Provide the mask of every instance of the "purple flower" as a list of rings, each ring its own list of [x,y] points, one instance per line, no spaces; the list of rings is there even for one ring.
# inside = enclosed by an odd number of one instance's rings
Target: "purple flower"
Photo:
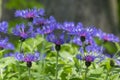
[[[91,36],[85,38],[84,37],[74,36],[72,40],[71,41],[76,44],[80,46],[84,46],[85,45],[86,46],[96,44],[94,40]],[[84,41],[85,42],[82,41],[83,39],[80,38],[84,38]]]
[[[39,57],[41,56],[39,52],[35,52],[34,54],[27,54],[25,55],[21,53],[16,52],[18,53],[15,53],[15,58],[16,60],[26,62],[28,68],[29,66],[29,69],[32,65],[32,62],[34,62],[44,58],[44,56],[42,55],[43,58]]]
[[[112,67],[116,66],[120,66],[120,62],[119,55],[116,55],[116,53],[114,54],[115,53],[112,54],[106,53],[102,54],[105,56],[103,57],[110,60],[110,66]]]
[[[58,24],[57,25],[55,18],[54,20],[54,16],[53,18],[51,15],[49,19],[40,18],[40,17],[35,19],[34,21],[33,19],[33,23],[37,25],[39,28],[37,28],[37,33],[40,34],[48,34],[54,31],[56,28]]]
[[[6,39],[0,39],[0,48],[5,49],[15,50],[14,49],[14,48],[13,44],[12,44],[8,42],[8,38],[4,38]]]
[[[33,9],[19,10],[16,11],[15,14],[16,17],[21,17],[27,19],[33,19],[35,17],[43,16],[44,14],[44,9],[39,9],[33,8]]]
[[[23,53],[16,52],[15,55],[15,59],[19,61],[27,62],[31,62],[40,60],[45,58],[45,55],[40,55],[40,53],[38,52],[33,53],[35,54],[28,54],[24,55]]]
[[[108,34],[104,32],[103,32],[100,30],[98,30],[96,34],[96,36],[100,38],[100,39],[105,41],[106,43],[106,41],[115,42],[119,42],[120,41],[118,37],[112,34]]]
[[[13,57],[15,55],[12,53],[8,53],[3,55],[5,56],[3,57]]]
[[[4,21],[0,23],[0,32],[6,33],[8,30],[8,23],[5,21]]]
[[[50,42],[51,42],[57,45],[61,45],[65,43],[67,43],[69,38],[66,39],[64,34],[62,34],[58,35],[58,36],[52,33],[50,34],[48,34],[46,38],[47,41]]]
[[[89,45],[85,47],[80,47],[80,53],[82,54],[77,54],[76,57],[77,59],[86,61],[87,62],[93,62],[96,58],[98,61],[96,62],[101,62],[104,58],[103,53],[102,55],[103,51],[103,47],[98,46],[97,44],[92,44],[94,45]]]
[[[76,57],[77,59],[86,61],[87,62],[93,62],[95,60],[95,56],[91,55],[81,56],[83,55],[77,54]]]
[[[33,19],[33,24],[37,25],[38,26],[43,26],[49,23],[47,21],[45,18],[41,17],[36,17],[34,18]]]
[[[90,55],[86,55],[88,56],[84,56],[86,57],[84,58],[86,62],[93,62],[95,58],[95,57]]]
[[[90,31],[86,29],[88,28],[84,28],[81,26],[77,26],[76,28],[72,30],[72,31],[68,34],[73,35],[80,37],[80,39],[83,43],[84,42],[88,39],[91,39],[92,36],[90,32],[88,32]]]
[[[14,35],[18,36],[23,39],[26,39],[31,37],[35,37],[35,34],[33,30],[33,26],[29,24],[29,26],[28,24],[29,28],[25,27],[25,25],[23,24],[18,24],[20,25],[16,25],[15,29],[14,27],[12,31]]]
[[[67,31],[70,32],[75,28],[75,26],[74,22],[64,22],[62,28],[62,29]]]

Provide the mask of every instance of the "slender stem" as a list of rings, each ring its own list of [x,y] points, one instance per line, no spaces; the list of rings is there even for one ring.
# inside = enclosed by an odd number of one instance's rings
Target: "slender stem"
[[[19,80],[21,79],[21,75],[20,64],[18,61],[17,63],[19,74],[18,76]],[[22,50],[22,46],[23,42],[21,40],[20,45],[20,50],[19,48],[21,54]]]
[[[113,58],[117,55],[120,50],[116,50],[118,51],[114,54]]]
[[[22,51],[22,46],[23,42],[21,40],[20,45],[20,54]]]
[[[87,79],[88,67],[86,67],[85,72],[85,76],[84,80],[88,80]]]
[[[56,60],[56,72],[55,76],[56,80],[58,80],[58,57],[59,51],[57,51]]]
[[[0,69],[0,72],[2,80],[3,80],[3,69]]]
[[[31,75],[30,72],[30,68],[28,66],[28,74],[29,80],[30,80]]]
[[[106,79],[104,80],[109,80],[108,75],[109,77],[109,71],[107,69]]]
[[[21,75],[20,64],[21,63],[17,62],[18,66],[17,64],[18,68],[19,74],[18,76],[19,80],[21,80]]]

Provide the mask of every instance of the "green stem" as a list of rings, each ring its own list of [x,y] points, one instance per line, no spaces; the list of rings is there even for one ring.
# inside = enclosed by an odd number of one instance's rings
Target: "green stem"
[[[108,78],[109,74],[109,71],[107,69],[106,79],[104,80],[109,80],[109,76]]]
[[[18,68],[19,74],[18,76],[19,80],[21,80],[21,75],[20,64],[21,63],[17,62],[18,66],[17,64]]]
[[[22,51],[22,46],[23,42],[21,40],[20,45],[20,54]]]
[[[29,80],[30,80],[31,75],[30,72],[30,68],[28,66],[28,74]]]
[[[56,72],[55,76],[56,80],[58,80],[58,57],[59,51],[57,51],[56,60]]]
[[[19,80],[21,80],[21,75],[20,64],[21,63],[17,62],[18,72],[19,70],[19,75],[18,76]],[[22,50],[22,46],[23,42],[21,40],[20,45],[20,50],[19,48],[21,54]]]
[[[84,80],[88,80],[87,79],[88,67],[86,67],[85,72],[85,76]]]

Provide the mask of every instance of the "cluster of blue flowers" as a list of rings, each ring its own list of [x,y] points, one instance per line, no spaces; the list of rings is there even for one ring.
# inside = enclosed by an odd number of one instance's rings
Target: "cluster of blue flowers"
[[[17,10],[15,13],[15,17],[20,17],[29,21],[28,22],[26,25],[25,23],[17,24],[12,30],[12,34],[19,37],[22,42],[29,38],[33,38],[37,36],[35,35],[44,35],[46,40],[53,43],[59,47],[55,50],[59,51],[60,50],[60,46],[64,44],[65,43],[73,43],[79,46],[79,52],[81,53],[76,54],[76,58],[80,60],[82,60],[86,62],[86,66],[89,67],[89,65],[97,58],[102,59],[105,57],[109,57],[103,54],[104,50],[104,47],[102,46],[97,45],[95,38],[97,38],[103,42],[111,42],[113,43],[118,42],[120,41],[119,38],[112,34],[110,34],[103,32],[103,31],[92,26],[93,27],[84,27],[84,25],[80,22],[76,24],[73,22],[67,22],[61,23],[57,22],[53,16],[51,16],[47,18],[46,17],[44,9],[40,9],[32,8],[34,9],[21,10]],[[16,55],[13,55],[17,60],[26,62],[30,65],[27,66],[31,67],[31,62],[34,61],[40,60],[40,55],[38,52],[34,54],[30,54],[24,55],[23,53],[19,52],[17,53],[14,54]],[[14,50],[14,48],[12,44],[8,42],[8,38],[6,38],[0,40],[0,48],[9,49]],[[8,23],[4,21],[0,23],[0,32],[3,33],[7,33],[8,29]]]

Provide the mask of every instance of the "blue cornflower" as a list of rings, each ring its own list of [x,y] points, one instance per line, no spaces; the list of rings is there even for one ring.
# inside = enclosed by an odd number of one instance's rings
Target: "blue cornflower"
[[[8,42],[8,38],[4,38],[6,39],[0,39],[0,48],[3,49],[7,49],[14,50],[14,48],[13,44],[12,44]]]
[[[99,62],[103,60],[104,58],[102,55],[103,49],[104,48],[96,45],[98,44],[91,44],[93,45],[89,45],[83,48],[82,46],[80,49],[80,53],[82,54],[78,54],[77,53],[76,58],[80,60],[84,60],[85,62],[85,64],[88,68],[91,64],[91,61],[92,63],[95,59],[99,61],[96,62]]]
[[[33,62],[37,61],[41,59],[40,57],[40,53],[38,52],[33,53],[35,54],[27,54],[25,55],[21,53],[17,52],[16,54],[15,52],[15,58],[16,60],[26,62],[28,67],[31,67],[32,66],[32,62]],[[42,55],[42,59],[46,56]]]
[[[102,54],[104,55],[104,58],[109,59],[110,59],[110,65],[111,67],[120,66],[120,62],[119,55],[114,54],[114,53],[111,54],[107,53]]]
[[[44,17],[36,17],[34,18],[33,19],[33,24],[37,25],[38,26],[43,26],[49,23],[47,21]]]
[[[84,57],[79,54],[77,54],[76,57],[77,59],[86,61],[87,62],[93,62],[95,60],[95,56],[91,55],[88,55],[84,56]]]
[[[44,9],[39,9],[33,8],[33,9],[19,10],[16,11],[15,14],[16,17],[21,17],[27,19],[33,19],[35,17],[43,16],[44,14]]]
[[[80,46],[85,46],[83,47],[90,45],[96,44],[93,38],[93,37],[90,36],[85,38],[84,44],[83,42],[79,36],[74,36],[72,40],[71,41],[76,44]]]
[[[12,53],[8,53],[3,55],[5,56],[3,57],[13,57],[15,55]]]
[[[61,48],[61,45],[65,43],[67,43],[71,40],[70,39],[69,37],[65,37],[65,34],[64,33],[57,35],[56,33],[56,35],[53,33],[51,33],[47,35],[46,40],[49,42],[51,42],[55,44],[55,47],[58,52]]]
[[[74,22],[64,22],[62,28],[62,29],[67,31],[70,32],[75,28],[75,26]]]
[[[48,34],[46,38],[47,41],[50,42],[51,42],[57,45],[61,45],[67,42],[67,39],[65,39],[65,35],[63,34],[59,34],[61,35],[57,36],[53,33],[49,34]]]
[[[86,55],[88,56],[85,56],[84,60],[87,62],[93,62],[95,58],[95,57],[91,55]]]
[[[23,40],[24,41],[26,39],[31,37],[35,37],[36,34],[35,33],[33,30],[33,26],[31,24],[27,25],[30,27],[28,28],[24,26],[26,25],[22,24],[18,24],[20,25],[16,25],[16,27],[12,29],[13,34],[20,37],[22,41]]]
[[[37,28],[37,32],[38,34],[48,34],[52,32],[56,29],[57,25],[58,25],[55,19],[54,19],[54,17],[50,16],[49,19],[43,19],[42,21],[41,18],[38,19],[38,22],[37,22],[37,19],[35,20],[35,23],[37,25],[37,23],[39,28]],[[34,21],[34,20],[33,21]],[[40,20],[41,20],[41,21]]]
[[[92,36],[88,29],[81,26],[77,26],[76,28],[72,30],[72,31],[68,34],[73,35],[80,37],[80,40],[83,42],[87,39],[91,38]]]
[[[8,30],[8,23],[5,21],[4,21],[0,23],[0,32],[6,33]]]
[[[119,42],[120,41],[118,37],[112,34],[108,34],[104,32],[103,32],[100,30],[98,30],[96,34],[96,36],[100,38],[100,39],[105,41],[106,43],[106,41],[115,42]]]

